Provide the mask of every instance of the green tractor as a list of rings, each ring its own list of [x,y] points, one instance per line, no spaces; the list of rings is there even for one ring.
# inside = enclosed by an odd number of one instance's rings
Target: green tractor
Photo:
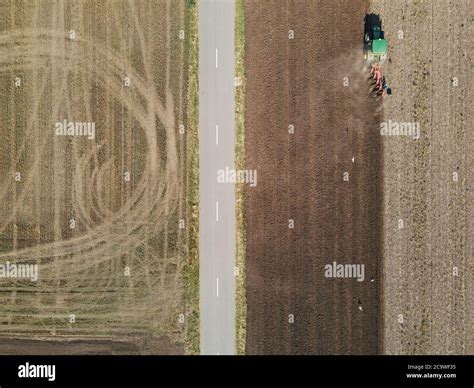
[[[387,57],[388,44],[386,39],[384,37],[384,30],[383,32],[380,16],[375,14],[368,14],[365,18],[364,50],[364,59],[370,64],[383,64]]]

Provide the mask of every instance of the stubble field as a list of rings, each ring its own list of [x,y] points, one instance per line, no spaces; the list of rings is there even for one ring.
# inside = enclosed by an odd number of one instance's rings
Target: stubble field
[[[189,308],[184,297],[183,271],[187,258],[188,233],[186,138],[177,128],[187,124],[187,34],[181,39],[178,31],[186,26],[186,1],[52,1],[20,2],[0,1],[0,182],[0,262],[38,264],[38,280],[0,278],[0,353],[181,353],[186,351],[186,318]],[[56,136],[55,123],[65,121],[95,123],[95,136]]]
[[[401,137],[383,138],[384,161],[384,319],[385,335],[384,352],[390,354],[474,354],[474,305],[472,227],[473,211],[472,199],[473,159],[472,71],[474,10],[472,2],[467,0],[455,1],[442,0],[422,1],[399,0],[395,1],[374,1],[373,10],[382,15],[390,49],[390,63],[385,64],[385,70],[395,94],[383,104],[385,120],[419,123],[421,135],[419,140]],[[403,228],[399,229],[399,220],[403,220]]]

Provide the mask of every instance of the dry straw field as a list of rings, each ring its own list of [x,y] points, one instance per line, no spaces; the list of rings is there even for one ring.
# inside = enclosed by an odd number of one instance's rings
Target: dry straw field
[[[37,264],[39,280],[0,278],[0,353],[180,353],[186,351],[187,305],[183,275],[187,260],[188,224],[186,137],[179,129],[187,126],[188,54],[190,34],[185,32],[188,14],[186,1],[0,1],[0,198],[0,262]],[[58,123],[86,123],[95,130],[82,137],[79,131],[60,136],[56,131]]]

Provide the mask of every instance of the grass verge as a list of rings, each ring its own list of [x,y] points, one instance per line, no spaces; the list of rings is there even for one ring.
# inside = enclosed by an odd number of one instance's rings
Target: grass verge
[[[245,209],[245,183],[240,183],[236,185],[236,231],[237,235],[236,260],[236,265],[239,270],[239,274],[236,279],[236,344],[237,354],[241,355],[245,355],[246,329],[246,316],[247,312],[246,299],[246,232]],[[236,0],[236,7],[235,34],[235,58],[236,64],[235,75],[240,83],[235,90],[236,149],[236,169],[245,169],[245,76],[244,57],[245,45],[244,4],[243,0]]]
[[[199,126],[199,83],[198,79],[199,67],[198,12],[198,5],[196,1],[186,0],[186,51],[188,55],[188,82],[186,116],[187,116],[186,141],[187,167],[188,174],[187,181],[188,241],[187,259],[183,273],[185,292],[186,314],[186,343],[187,353],[194,354],[199,354],[200,350],[199,290],[199,140],[198,136]]]

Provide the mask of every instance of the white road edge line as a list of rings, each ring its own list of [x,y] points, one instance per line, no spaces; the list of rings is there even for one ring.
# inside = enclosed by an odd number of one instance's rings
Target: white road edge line
[[[215,56],[215,66],[217,70],[218,67],[218,50],[216,47]]]
[[[218,128],[219,130],[217,123],[215,128],[216,134],[215,132],[216,140],[216,145],[218,145],[218,139],[219,141],[218,132]]]
[[[216,221],[220,220],[219,219],[219,203],[220,202],[216,201]]]

